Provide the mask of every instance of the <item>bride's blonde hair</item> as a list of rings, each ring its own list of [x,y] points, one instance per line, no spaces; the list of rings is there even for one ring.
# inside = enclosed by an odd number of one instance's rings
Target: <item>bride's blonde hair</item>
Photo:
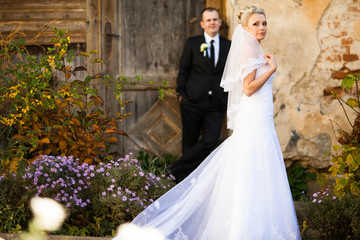
[[[239,14],[238,15],[239,23],[244,26],[247,26],[249,18],[254,14],[262,14],[265,16],[266,16],[265,11],[264,9],[256,7],[257,6],[246,6],[241,9]]]

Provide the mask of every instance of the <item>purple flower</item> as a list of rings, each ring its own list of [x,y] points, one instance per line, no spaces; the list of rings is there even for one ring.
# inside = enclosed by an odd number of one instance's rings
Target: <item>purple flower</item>
[[[125,197],[124,195],[122,198],[123,201],[126,201],[127,199],[126,195]]]
[[[106,194],[106,192],[102,192],[102,195],[105,196]]]

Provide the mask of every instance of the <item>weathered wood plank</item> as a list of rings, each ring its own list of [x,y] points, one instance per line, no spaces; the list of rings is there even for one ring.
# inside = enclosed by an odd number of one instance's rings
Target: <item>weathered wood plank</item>
[[[2,0],[0,1],[1,7],[1,9],[5,10],[10,9],[17,9],[22,10],[20,9],[36,8],[40,8],[44,9],[49,8],[62,8],[65,6],[68,8],[84,8],[85,5],[86,7],[86,0],[34,0]]]
[[[6,10],[2,9],[0,10],[1,16],[1,22],[18,21],[29,21],[27,20],[35,21],[33,20],[42,21],[46,21],[59,19],[64,20],[78,20],[86,21],[86,8],[76,8],[78,9],[67,8],[57,9],[59,8],[45,9],[37,8],[35,9],[12,9]]]
[[[15,26],[21,26],[21,29],[26,32],[38,32],[47,27],[47,28],[52,29],[50,28],[55,27],[59,29],[64,29],[69,31],[69,32],[73,31],[84,30],[86,29],[87,25],[85,21],[61,21],[55,20],[57,21],[15,21],[4,23],[0,27],[0,31],[4,33],[9,33],[14,27]]]
[[[29,42],[32,42],[33,45],[51,45],[50,41],[55,37],[55,36],[54,32],[48,32],[40,33],[42,34],[38,37],[37,38],[38,33],[30,32],[22,32],[26,35],[19,35],[15,38],[20,38],[25,39]],[[86,41],[86,31],[79,31],[75,33],[71,31],[70,35],[71,39],[71,43],[85,43]],[[9,35],[7,34],[2,34],[2,37],[5,38]],[[31,41],[36,37],[37,37],[35,41]]]
[[[68,30],[71,35],[73,43],[86,43],[86,27],[87,29],[86,16],[86,0],[45,0],[41,1],[37,0],[0,0],[0,30],[4,37],[14,30],[20,27],[20,29],[25,35],[27,39],[33,39],[39,32],[43,31],[41,36],[33,44],[49,44],[49,41],[55,36],[51,28],[55,27],[59,29],[63,29]]]

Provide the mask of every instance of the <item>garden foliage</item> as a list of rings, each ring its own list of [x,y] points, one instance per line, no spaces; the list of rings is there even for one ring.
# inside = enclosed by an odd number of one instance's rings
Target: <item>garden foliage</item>
[[[121,121],[127,118],[132,113],[125,113],[124,108],[132,100],[124,100],[120,97],[122,88],[128,85],[140,84],[141,76],[137,76],[134,81],[122,76],[115,78],[97,73],[93,73],[92,68],[94,64],[100,64],[104,62],[96,56],[98,51],[83,52],[76,54],[87,59],[87,67],[81,66],[72,66],[75,55],[69,48],[71,41],[67,31],[54,29],[56,36],[51,42],[52,46],[47,48],[46,54],[39,57],[31,55],[27,52],[27,43],[23,40],[17,38],[15,33],[1,40],[0,53],[1,64],[0,71],[0,154],[1,166],[0,173],[31,163],[38,155],[73,156],[81,162],[98,163],[105,158],[112,158],[119,155],[115,152],[111,152],[111,146],[117,144],[119,135],[127,135],[120,128]],[[94,80],[101,81],[115,92],[116,100],[120,107],[120,112],[111,112],[104,108],[103,100],[99,95],[94,84]],[[164,96],[165,81],[159,89],[160,98]]]
[[[349,193],[360,197],[360,117],[359,98],[360,100],[359,84],[360,74],[351,75],[351,74],[342,80],[341,87],[346,89],[346,91],[355,90],[355,98],[349,97],[346,101],[335,93],[334,94],[335,99],[337,99],[344,111],[344,113],[351,127],[351,132],[344,131],[339,125],[339,130],[337,130],[336,138],[341,145],[334,145],[333,148],[335,152],[335,156],[331,159],[334,165],[329,168],[330,175],[337,178],[334,187],[334,193],[339,197],[343,197],[347,193]],[[329,174],[320,174],[318,177],[318,183],[322,186],[326,185],[329,178]],[[355,120],[352,122],[345,108],[346,107],[355,112]]]
[[[360,200],[353,196],[347,195],[340,199],[333,195],[328,188],[320,192],[315,193],[309,202],[305,205],[304,212],[306,223],[304,234],[310,229],[316,233],[316,239],[333,240],[338,240],[340,239],[345,240],[360,239]]]
[[[18,40],[9,41],[1,50],[3,61],[9,64],[1,68],[0,76],[2,82],[0,104],[0,116],[2,144],[2,166],[14,169],[20,161],[30,162],[40,155],[45,154],[60,156],[76,156],[80,162],[89,162],[98,161],[108,150],[111,144],[116,144],[117,140],[114,134],[126,134],[118,129],[119,122],[129,114],[118,113],[114,116],[110,116],[103,107],[103,102],[96,90],[91,85],[92,80],[103,77],[99,74],[91,75],[91,64],[103,63],[101,59],[92,57],[98,51],[91,51],[90,55],[86,53],[79,54],[89,58],[89,70],[82,66],[76,67],[71,66],[74,55],[68,48],[70,43],[70,38],[65,31],[54,29],[57,37],[52,40],[53,47],[49,47],[46,54],[38,58],[27,54],[24,41]],[[86,71],[85,79],[77,79],[77,74],[82,71]],[[75,78],[70,81],[71,76]]]
[[[138,160],[130,154],[123,158],[96,165],[81,163],[72,157],[64,157],[42,156],[38,158],[21,172],[11,174],[6,178],[0,177],[0,213],[0,232],[17,232],[27,229],[27,223],[30,217],[29,208],[29,201],[34,196],[51,198],[66,206],[68,214],[63,227],[57,234],[92,236],[112,236],[118,225],[130,221],[150,204],[174,185],[172,176],[156,175],[151,172],[146,172],[142,169]]]

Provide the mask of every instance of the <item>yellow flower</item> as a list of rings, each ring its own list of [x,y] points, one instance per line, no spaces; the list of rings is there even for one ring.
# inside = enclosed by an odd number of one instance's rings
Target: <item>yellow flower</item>
[[[67,52],[63,49],[61,49],[60,54],[63,55]]]
[[[68,43],[71,43],[70,38],[70,36],[67,37]]]

